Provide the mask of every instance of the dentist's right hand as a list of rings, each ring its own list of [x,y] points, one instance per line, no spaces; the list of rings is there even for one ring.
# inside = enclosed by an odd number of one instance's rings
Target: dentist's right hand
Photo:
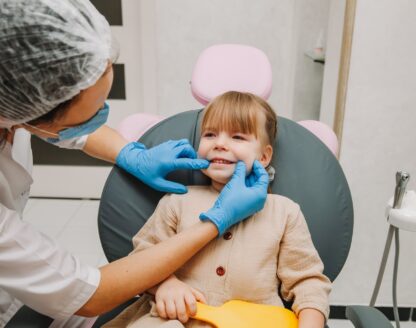
[[[209,167],[209,161],[202,159],[197,159],[197,154],[186,138],[179,140],[170,140],[148,149],[142,144],[138,142],[133,142],[129,143],[125,146],[121,150],[116,158],[116,164],[120,167],[151,187],[162,192],[179,193],[186,193],[187,189],[184,185],[171,181],[165,179],[166,175],[173,171],[181,169],[192,169],[197,170]]]
[[[233,225],[260,211],[263,207],[267,197],[267,189],[269,181],[268,174],[262,165],[256,160],[253,165],[252,173],[246,178],[246,166],[244,162],[240,161],[237,163],[235,171],[230,181],[224,186],[217,199],[213,207],[200,215],[200,219],[204,221],[208,220],[214,223],[221,235]]]

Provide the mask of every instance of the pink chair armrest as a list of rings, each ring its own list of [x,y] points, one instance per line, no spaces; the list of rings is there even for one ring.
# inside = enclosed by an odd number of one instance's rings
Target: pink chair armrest
[[[118,125],[116,129],[126,140],[131,141],[136,141],[148,130],[164,118],[161,116],[145,113],[138,113],[129,116],[122,120],[122,122]]]
[[[331,151],[335,157],[338,157],[338,153],[339,149],[337,136],[330,127],[320,121],[308,120],[296,122],[301,125],[307,129],[322,141]]]

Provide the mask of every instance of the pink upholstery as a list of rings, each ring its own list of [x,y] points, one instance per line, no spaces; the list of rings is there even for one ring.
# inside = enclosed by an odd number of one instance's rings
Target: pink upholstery
[[[223,44],[209,47],[202,52],[197,61],[192,75],[191,86],[191,90],[193,95],[201,104],[205,105],[214,98],[223,93],[231,90],[235,91],[250,92],[259,96],[267,100],[271,93],[272,81],[272,74],[271,65],[266,55],[260,50],[250,46],[234,44]]]
[[[325,124],[319,121],[308,120],[296,122],[306,128],[322,141],[331,151],[337,158],[338,155],[338,141],[337,137],[331,128]]]
[[[164,118],[161,116],[145,113],[137,113],[127,117],[120,123],[116,129],[126,140],[131,141],[137,141],[146,131],[159,122]]]

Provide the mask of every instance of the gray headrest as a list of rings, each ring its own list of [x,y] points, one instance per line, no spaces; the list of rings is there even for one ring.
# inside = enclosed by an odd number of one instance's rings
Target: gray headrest
[[[275,179],[272,183],[272,192],[289,197],[300,205],[308,224],[315,245],[325,265],[325,273],[332,281],[338,275],[346,260],[351,243],[353,224],[353,209],[351,196],[347,182],[338,161],[322,142],[306,129],[291,120],[279,117],[278,128],[278,140],[274,147],[274,156],[272,164],[276,171]],[[151,215],[163,194],[153,190],[125,172],[115,166],[109,175],[103,191],[98,215],[100,237],[104,251],[110,262],[128,254],[132,249],[131,239]],[[201,110],[183,112],[158,123],[139,140],[147,146],[151,147],[170,139],[187,138],[197,150],[199,142],[199,125],[201,117]],[[178,171],[171,174],[168,178],[187,185],[208,184],[208,180],[201,172],[189,171]]]

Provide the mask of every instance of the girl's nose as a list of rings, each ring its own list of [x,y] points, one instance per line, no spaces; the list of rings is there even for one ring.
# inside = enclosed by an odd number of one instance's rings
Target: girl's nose
[[[217,149],[226,150],[228,146],[227,145],[228,142],[227,141],[228,139],[226,135],[222,133],[220,133],[217,137],[215,141],[215,149]]]

